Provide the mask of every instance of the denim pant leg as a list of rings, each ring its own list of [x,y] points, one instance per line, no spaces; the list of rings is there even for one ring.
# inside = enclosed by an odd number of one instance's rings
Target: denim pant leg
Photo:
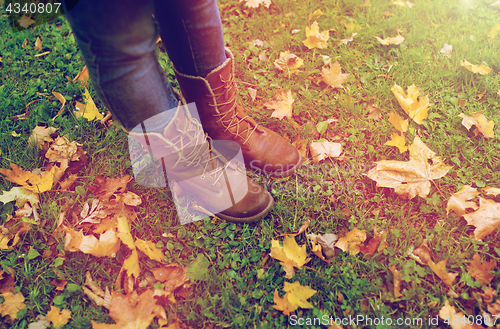
[[[177,103],[176,97],[157,60],[155,50],[155,46],[159,33],[159,27],[152,17],[154,6],[153,1],[141,0],[85,0],[78,3],[67,15],[82,54],[87,65],[90,77],[99,97],[106,105],[116,120],[122,125],[125,130],[130,131],[145,120],[165,111],[176,107]],[[155,122],[156,126],[148,126],[149,130],[156,130],[166,125],[172,117],[163,115],[160,120]]]
[[[196,76],[205,76],[212,70],[221,64],[226,60],[222,27],[217,0],[155,0],[155,17],[160,24],[162,40],[175,67],[180,73]]]

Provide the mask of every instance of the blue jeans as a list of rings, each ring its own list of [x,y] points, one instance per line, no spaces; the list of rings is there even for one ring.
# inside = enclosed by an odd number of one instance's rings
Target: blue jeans
[[[155,43],[160,35],[174,66],[179,72],[196,76],[204,76],[226,60],[221,22],[216,0],[81,0],[66,16],[72,27],[76,39],[88,69],[91,80],[99,97],[103,101],[114,117],[128,132],[145,120],[177,106],[177,99],[156,58]],[[163,115],[154,130],[159,130],[167,124],[172,117]]]

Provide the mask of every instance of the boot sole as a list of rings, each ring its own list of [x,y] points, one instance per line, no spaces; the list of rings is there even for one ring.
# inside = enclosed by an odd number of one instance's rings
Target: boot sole
[[[266,208],[258,214],[255,215],[250,217],[234,217],[226,215],[222,213],[217,214],[216,216],[227,221],[237,223],[253,223],[258,221],[265,217],[270,211],[273,208],[274,204],[274,200],[272,196],[270,196],[271,198],[270,202]]]

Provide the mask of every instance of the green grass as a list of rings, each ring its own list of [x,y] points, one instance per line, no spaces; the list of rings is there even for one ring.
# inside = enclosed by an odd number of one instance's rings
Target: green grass
[[[259,100],[252,104],[245,87],[241,87],[241,95],[256,120],[293,140],[300,137],[309,141],[325,138],[342,143],[345,154],[344,163],[336,160],[305,164],[294,177],[281,181],[255,176],[255,180],[271,192],[276,201],[275,209],[257,225],[239,225],[207,219],[185,226],[178,225],[169,189],[144,188],[131,181],[129,189],[140,195],[144,203],[136,208],[138,220],[131,225],[134,236],[156,243],[163,250],[166,261],[188,265],[201,253],[210,261],[207,279],[194,283],[192,295],[167,306],[167,313],[174,313],[191,327],[280,328],[291,326],[288,318],[272,307],[274,289],[282,294],[283,281],[299,282],[319,291],[310,300],[315,309],[299,309],[294,314],[305,317],[364,315],[373,318],[389,317],[420,318],[436,317],[445,300],[467,315],[481,315],[477,294],[482,289],[467,273],[467,267],[475,252],[491,260],[500,261],[500,233],[496,231],[480,242],[471,237],[473,229],[461,218],[445,211],[448,197],[464,185],[500,187],[500,145],[498,137],[488,140],[480,136],[474,138],[462,125],[458,114],[484,110],[487,118],[495,122],[495,135],[500,135],[499,35],[491,41],[486,35],[500,18],[500,12],[489,7],[489,1],[468,2],[445,0],[416,2],[412,8],[395,6],[389,1],[376,0],[274,1],[270,8],[249,9],[237,1],[222,0],[222,17],[226,42],[235,55],[238,79],[257,85]],[[0,150],[0,167],[7,168],[11,162],[30,170],[47,165],[36,150],[27,146],[27,139],[37,123],[57,127],[60,133],[82,144],[90,162],[81,170],[76,185],[81,193],[44,192],[41,196],[40,215],[45,225],[34,225],[15,249],[0,251],[0,265],[16,270],[16,290],[23,293],[28,310],[20,312],[16,322],[2,317],[0,328],[25,328],[40,314],[45,315],[53,305],[72,310],[72,319],[64,328],[91,328],[90,321],[112,323],[104,308],[96,307],[80,289],[87,268],[101,287],[113,287],[125,255],[122,250],[114,259],[64,251],[64,242],[52,237],[61,208],[69,201],[77,215],[82,205],[92,197],[86,186],[100,173],[112,178],[131,174],[126,135],[122,131],[77,119],[72,114],[75,100],[82,101],[83,89],[66,78],[73,79],[84,65],[67,22],[60,19],[24,32],[10,33],[7,17],[0,18]],[[416,134],[453,169],[433,186],[428,198],[401,199],[390,189],[380,188],[364,175],[374,162],[385,159],[407,160],[408,155],[384,144],[395,130],[387,120],[391,110],[404,115],[391,90],[395,82],[404,88],[414,83],[432,102],[429,118],[420,126],[412,122],[406,139],[410,144]],[[388,248],[370,258],[338,251],[334,261],[328,264],[311,254],[312,260],[288,281],[279,262],[269,257],[271,242],[278,235],[297,229],[307,217],[312,219],[308,232],[344,235],[353,228],[365,230],[372,237],[372,226],[387,231]],[[459,274],[452,287],[454,295],[429,268],[421,266],[407,255],[427,239],[435,262],[448,259],[447,271]],[[259,108],[258,103],[273,97],[279,88],[292,91],[294,99],[293,120],[304,128],[296,129],[290,121],[270,118],[271,110]],[[343,73],[350,73],[345,89],[324,91],[316,82],[323,66],[321,55],[327,55],[341,64]],[[325,14],[317,19],[321,31],[331,29],[328,48],[309,50],[303,44],[309,14],[320,8]],[[302,72],[289,78],[274,67],[273,62],[286,49],[303,59]],[[481,76],[468,71],[459,64],[465,59],[474,64],[485,64],[494,70],[487,75]],[[393,297],[391,264],[402,273],[402,298]],[[383,119],[377,122],[367,118],[366,105],[374,99],[383,110]],[[393,37],[399,32],[406,38],[400,46],[382,46],[374,37]],[[61,104],[52,95],[53,90],[63,94],[68,101],[66,114],[52,121]],[[60,293],[50,284],[59,274],[74,285]],[[339,45],[340,40],[350,36],[344,25],[354,22],[358,33],[351,43]],[[315,124],[331,118],[338,119],[319,137],[314,130]],[[160,62],[166,73],[173,78],[171,66],[160,45],[159,52]],[[37,36],[42,39],[43,51],[52,50],[50,54],[38,58],[34,45]],[[2,205],[0,225],[14,209],[14,203]],[[445,42],[454,46],[451,60],[439,53]],[[152,261],[142,260],[143,276],[156,266]],[[11,118],[24,112],[29,104],[29,119],[16,121]],[[498,289],[500,271],[497,265],[491,287]],[[249,47],[248,42],[257,38],[265,42],[263,47]],[[267,50],[268,61],[260,61],[257,56],[262,49]],[[49,249],[55,252],[45,259],[30,250],[35,250],[40,254]],[[1,179],[0,190],[8,190],[14,185]],[[103,108],[91,86],[90,91],[98,108]],[[299,245],[311,243],[302,235],[297,237]],[[162,233],[172,233],[177,239],[165,238]],[[371,214],[376,207],[382,210],[378,215]],[[424,328],[436,327],[424,321]],[[440,320],[439,328],[448,327]],[[26,37],[29,45],[21,47]],[[386,10],[394,16],[383,16]]]

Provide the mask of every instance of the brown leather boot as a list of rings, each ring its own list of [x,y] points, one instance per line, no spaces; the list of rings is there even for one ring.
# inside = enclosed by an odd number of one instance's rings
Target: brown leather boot
[[[211,72],[204,78],[197,76],[191,76],[183,74],[174,69],[178,81],[183,95],[188,103],[195,102],[198,110],[203,127],[210,137],[216,140],[234,140],[241,146],[246,165],[252,169],[276,177],[284,177],[292,175],[300,165],[302,160],[300,153],[285,138],[270,130],[257,124],[252,118],[247,115],[242,107],[236,104],[236,99],[238,91],[234,81],[234,58],[230,50],[226,48],[226,54],[228,58],[225,62]]]
[[[160,160],[170,184],[173,179],[185,191],[194,196],[198,204],[209,211],[226,220],[239,223],[248,223],[257,221],[266,216],[273,206],[274,201],[271,195],[246,175],[245,167],[242,162],[238,163],[236,154],[240,151],[239,147],[235,142],[221,141],[208,141],[199,121],[193,117],[187,106],[179,106],[173,118],[161,134],[147,131],[148,120],[155,120],[155,117],[149,119],[131,131],[128,137],[137,141],[155,158]],[[229,161],[214,149],[214,144],[233,155],[234,159]]]

